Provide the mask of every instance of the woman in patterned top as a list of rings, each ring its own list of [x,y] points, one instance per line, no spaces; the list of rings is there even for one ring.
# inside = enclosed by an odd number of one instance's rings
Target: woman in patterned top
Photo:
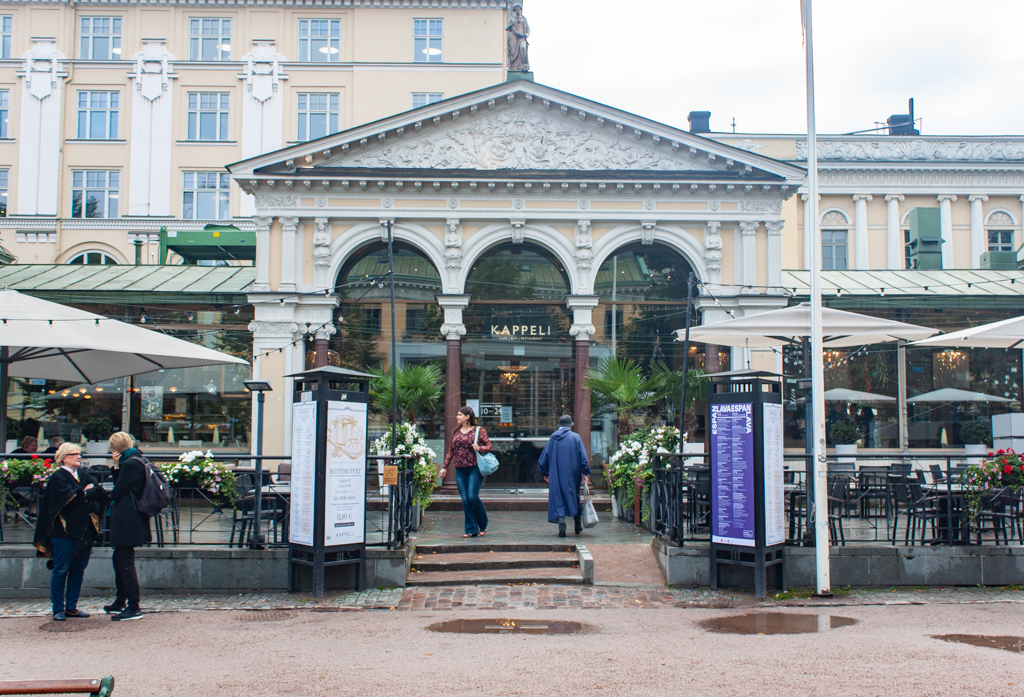
[[[458,428],[455,432],[445,457],[444,465],[440,472],[442,479],[450,466],[455,468],[456,480],[462,501],[465,519],[465,538],[485,535],[488,524],[487,514],[479,495],[482,479],[477,463],[476,453],[489,453],[493,447],[484,429],[477,426],[477,419],[472,408],[467,406],[459,409],[457,416]]]

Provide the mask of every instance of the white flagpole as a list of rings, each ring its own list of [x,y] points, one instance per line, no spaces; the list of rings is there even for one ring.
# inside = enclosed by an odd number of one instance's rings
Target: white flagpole
[[[807,169],[809,217],[811,223],[810,240],[811,367],[814,470],[813,482],[807,483],[814,488],[816,587],[818,595],[831,595],[830,583],[827,476],[823,366],[823,345],[821,279],[821,239],[818,222],[818,182],[814,90],[812,0],[801,0],[805,35],[807,120]]]

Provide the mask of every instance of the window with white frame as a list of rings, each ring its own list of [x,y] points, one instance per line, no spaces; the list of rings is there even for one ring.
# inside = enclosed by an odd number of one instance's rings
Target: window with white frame
[[[849,220],[843,213],[837,210],[825,212],[821,219],[822,257],[822,270],[847,270],[848,254],[847,249]]]
[[[72,172],[72,203],[71,218],[118,218],[119,183],[120,177],[120,171],[90,170],[77,170]]]
[[[56,231],[33,232],[22,231],[16,232],[16,241],[22,243],[49,243],[56,244]]]
[[[414,19],[414,62],[441,62],[443,57],[443,19]]]
[[[120,17],[81,17],[80,59],[108,60],[121,58],[121,29],[122,21]]]
[[[10,15],[0,15],[0,58],[10,58],[12,49],[12,37],[13,17]]]
[[[0,217],[6,217],[7,213],[9,170],[5,169],[0,169]]]
[[[910,231],[909,227],[903,228],[904,249],[905,255],[904,253],[905,269],[912,269],[912,262],[911,253],[912,251],[910,241]]]
[[[78,91],[78,116],[77,137],[81,139],[118,139],[119,92],[93,91]]]
[[[95,265],[117,265],[118,261],[115,257],[107,253],[99,251],[90,251],[79,254],[68,261],[68,264]]]
[[[195,171],[197,172],[183,172],[183,185],[182,218],[188,220],[225,220],[230,218],[230,179],[228,173]]]
[[[421,92],[417,93],[412,93],[412,108],[417,108],[438,102],[443,100],[443,93],[432,93]]]
[[[1014,246],[1013,219],[1006,213],[999,210],[990,215],[987,221],[987,250],[991,252],[1014,252]]]
[[[299,93],[298,98],[298,141],[307,141],[338,132],[339,95],[328,93]]]
[[[0,90],[0,138],[8,138],[8,124],[10,109],[10,97],[9,90]]]
[[[230,60],[231,52],[231,18],[190,18],[190,60],[197,61],[225,61]]]
[[[298,61],[303,62],[338,62],[340,58],[340,21],[325,19],[300,19],[299,24],[299,52]]]
[[[229,93],[201,92],[189,92],[187,98],[188,115],[187,126],[187,140],[215,141],[228,141],[229,105]]]

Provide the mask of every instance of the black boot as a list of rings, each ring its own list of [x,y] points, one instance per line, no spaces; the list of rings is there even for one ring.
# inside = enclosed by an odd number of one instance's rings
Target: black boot
[[[566,537],[566,523],[562,522],[558,524],[558,537],[562,538]]]
[[[582,524],[582,516],[578,515],[573,518],[574,522],[574,530],[576,535],[580,535],[583,529]]]

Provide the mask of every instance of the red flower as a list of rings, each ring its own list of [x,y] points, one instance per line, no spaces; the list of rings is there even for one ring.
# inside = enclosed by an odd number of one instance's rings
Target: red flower
[[[993,457],[994,455],[994,453],[990,451],[988,454],[988,457]]]
[[[29,458],[35,460],[38,459],[38,455],[34,454],[33,453]]]
[[[1004,464],[1008,463],[1007,462],[1006,458],[1002,458],[1002,463]]]
[[[1012,466],[1008,465],[1007,464],[1004,468],[1004,473],[1007,474],[1011,474],[1013,470]]]
[[[1005,453],[1006,452],[1002,449],[999,449],[997,452],[998,455],[1001,455]]]
[[[50,459],[45,459],[44,461],[44,465],[48,467],[52,465],[53,461]]]

